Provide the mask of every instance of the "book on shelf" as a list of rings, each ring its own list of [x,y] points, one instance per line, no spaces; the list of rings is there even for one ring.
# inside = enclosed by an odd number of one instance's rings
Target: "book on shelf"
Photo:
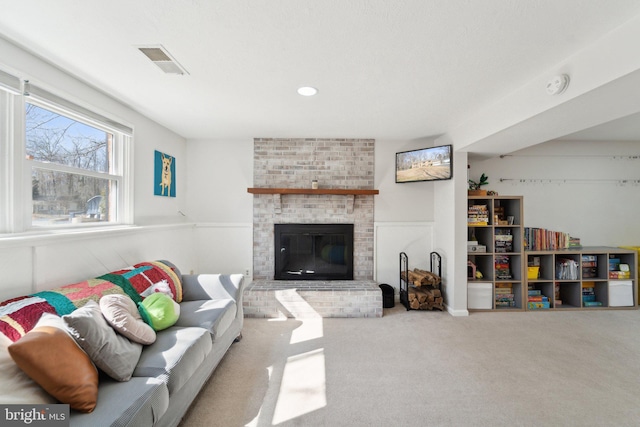
[[[496,289],[497,288],[512,288],[513,286],[514,285],[510,282],[499,282],[495,284]]]
[[[509,256],[501,256],[497,255],[494,262],[495,268],[495,277],[498,279],[512,279],[510,268],[510,261]]]
[[[598,276],[597,267],[597,257],[594,255],[583,255],[581,260],[582,268],[582,278],[594,278]]]
[[[528,309],[532,310],[541,309],[549,309],[550,307],[550,302],[548,301],[544,301],[542,302],[528,302]]]
[[[583,304],[584,307],[596,307],[604,305],[601,303],[603,302],[595,301],[584,301]]]
[[[488,225],[489,221],[489,213],[487,205],[472,205],[468,207],[468,225]]]
[[[570,236],[568,233],[549,230],[548,229],[531,227],[525,227],[524,230],[525,250],[530,251],[549,250],[553,250],[573,248],[577,248],[581,247],[579,238]]]
[[[496,307],[507,307],[511,308],[516,307],[516,304],[514,300],[509,300],[507,301],[496,301],[495,303]]]
[[[513,237],[510,229],[496,229],[495,238],[495,253],[502,253],[513,252]]]
[[[542,294],[542,290],[535,288],[534,285],[529,285],[528,290],[527,302],[527,306],[530,310],[541,309],[549,309],[551,306],[550,300],[548,296]]]
[[[608,266],[609,271],[618,271],[621,262],[619,258],[609,258],[609,268]]]
[[[612,279],[628,279],[631,277],[630,272],[631,271],[609,271],[609,278]]]
[[[495,303],[496,307],[516,307],[515,295],[513,292],[513,284],[509,282],[503,282],[501,283],[496,283],[494,291],[495,293]]]
[[[596,282],[586,281],[582,283],[581,289],[582,295],[582,299],[583,305],[587,303],[596,302],[595,283]]]

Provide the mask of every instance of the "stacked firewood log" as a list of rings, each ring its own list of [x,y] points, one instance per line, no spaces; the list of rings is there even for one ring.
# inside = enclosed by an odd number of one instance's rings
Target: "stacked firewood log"
[[[441,278],[436,274],[416,268],[412,271],[408,271],[408,277],[406,277],[405,272],[401,273],[403,279],[409,284],[408,289],[408,301],[411,309],[420,310],[431,310],[436,309],[443,310],[443,300],[440,289]]]

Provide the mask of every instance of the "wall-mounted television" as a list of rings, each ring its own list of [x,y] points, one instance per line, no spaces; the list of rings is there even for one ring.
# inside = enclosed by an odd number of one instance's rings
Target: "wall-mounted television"
[[[433,147],[400,152],[396,153],[396,183],[401,183],[427,181],[447,180],[452,178],[452,145],[442,145]]]

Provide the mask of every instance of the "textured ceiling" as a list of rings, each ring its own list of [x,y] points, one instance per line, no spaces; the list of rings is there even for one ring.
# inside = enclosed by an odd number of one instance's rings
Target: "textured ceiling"
[[[409,140],[442,134],[515,90],[640,12],[638,0],[585,1],[581,0],[480,0],[385,0],[251,0],[217,1],[195,0],[77,1],[0,0],[0,34],[117,98],[147,116],[186,138],[225,139],[264,137],[354,137]],[[190,72],[187,76],[165,75],[136,48],[160,43]],[[296,94],[297,86],[313,85],[321,92],[309,99]]]

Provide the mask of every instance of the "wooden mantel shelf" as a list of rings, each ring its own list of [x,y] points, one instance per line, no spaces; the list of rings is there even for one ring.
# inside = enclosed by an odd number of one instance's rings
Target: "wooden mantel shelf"
[[[259,188],[247,188],[248,193],[257,194],[292,194],[325,195],[375,195],[379,194],[379,190],[371,189],[339,189],[323,188],[317,189],[295,188]]]
[[[341,195],[346,196],[347,200],[346,206],[346,210],[349,214],[353,213],[355,202],[355,196],[362,196],[375,195],[379,194],[379,190],[371,189],[339,189],[323,188],[319,189],[299,188],[262,188],[248,188],[247,191],[252,194],[273,195],[274,199],[274,213],[279,214],[282,212],[281,196],[294,194],[299,195]]]

